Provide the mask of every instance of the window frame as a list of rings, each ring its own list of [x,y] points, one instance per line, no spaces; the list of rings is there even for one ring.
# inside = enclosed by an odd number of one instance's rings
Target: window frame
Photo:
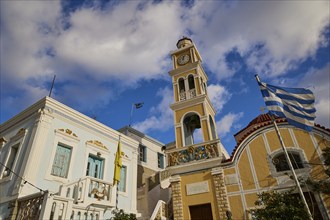
[[[284,154],[282,148],[279,149],[271,153],[267,158],[267,159],[269,166],[270,173],[273,177],[286,176],[288,172],[291,172],[291,170],[277,171],[275,164],[273,163],[273,159],[281,154]],[[286,149],[289,155],[290,155],[290,151],[291,152],[295,154],[298,154],[304,167],[305,168],[294,169],[297,174],[309,173],[311,167],[306,159],[306,156],[303,150],[299,148],[293,147],[287,147]]]
[[[142,162],[147,163],[147,147],[144,145],[140,144],[139,147],[139,161]],[[142,156],[142,160],[141,158]]]
[[[67,145],[60,142],[58,142],[56,149],[55,156],[54,156],[50,175],[60,178],[68,179],[68,175],[70,168],[72,157],[73,148],[72,147]],[[70,151],[70,153],[66,169],[66,173],[65,176],[55,175],[57,174],[53,173],[53,170],[55,163],[56,158],[57,160],[56,156],[60,147],[63,148],[69,149]]]
[[[54,130],[54,138],[51,155],[50,154],[49,161],[50,161],[45,175],[45,179],[52,181],[57,181],[63,183],[67,183],[68,179],[72,179],[73,170],[76,158],[77,152],[77,148],[80,141],[78,137],[71,134],[67,133],[61,129],[56,129],[58,130]],[[70,147],[71,149],[70,165],[69,166],[67,177],[65,178],[57,176],[51,174],[52,172],[53,163],[55,158],[58,144],[61,144],[67,147]]]
[[[8,161],[12,151],[12,147],[17,149],[12,164],[11,170],[18,173],[20,171],[15,171],[22,148],[23,143],[24,143],[27,132],[27,129],[23,128],[21,128],[14,136],[10,138],[8,142],[6,141],[2,143],[1,153],[0,154],[2,156],[1,154],[4,154],[4,156],[0,158],[4,158],[3,163],[4,163],[7,168],[8,166]],[[14,174],[11,171],[8,176],[3,177],[3,175],[6,169],[5,167],[1,166],[0,171],[0,183],[10,181],[13,179]],[[9,147],[8,148],[7,152],[5,151],[7,147]]]
[[[165,162],[164,158],[164,154],[163,154],[159,152],[157,152],[157,158],[158,168],[160,169],[164,169],[165,167],[165,165],[164,160]]]

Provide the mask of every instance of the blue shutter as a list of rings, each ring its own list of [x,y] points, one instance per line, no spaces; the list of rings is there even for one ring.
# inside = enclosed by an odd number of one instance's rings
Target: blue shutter
[[[67,147],[65,147],[59,144],[57,147],[57,148],[53,164],[52,169],[52,173],[50,174],[57,176],[66,178],[68,173],[69,166],[71,155],[71,148]]]

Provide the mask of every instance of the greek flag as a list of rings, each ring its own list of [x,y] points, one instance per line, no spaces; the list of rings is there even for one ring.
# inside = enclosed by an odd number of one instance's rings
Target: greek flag
[[[315,98],[313,94],[310,90],[302,88],[288,88],[275,86],[264,83],[259,81],[259,85],[266,105],[270,113],[279,117],[286,118],[289,124],[307,131],[311,131],[314,125],[315,113],[316,111],[314,107]]]

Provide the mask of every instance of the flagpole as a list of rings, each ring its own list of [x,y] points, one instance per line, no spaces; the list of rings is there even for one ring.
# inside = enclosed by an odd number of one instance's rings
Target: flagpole
[[[52,82],[50,91],[48,96],[51,97],[52,92],[55,80],[56,76],[55,74],[52,81]]]
[[[119,190],[119,184],[120,180],[117,180],[116,183],[116,210],[118,210],[118,204],[119,192],[118,194]],[[121,139],[121,135],[119,135],[119,142],[118,146],[120,143]],[[117,152],[118,154],[118,150],[117,148]]]
[[[131,126],[132,118],[133,111],[134,103],[132,103],[131,111],[130,115],[129,128]]]
[[[286,160],[292,173],[294,180],[298,189],[298,191],[303,202],[305,207],[304,207],[308,214],[310,220],[313,220],[311,213],[308,206],[307,202],[305,198],[301,187],[297,177],[290,159],[283,140],[279,130],[275,118],[274,120],[274,116],[271,115],[271,118],[276,131],[276,133],[278,137],[283,151],[285,155]],[[255,75],[257,81],[260,83],[260,79],[258,75]]]

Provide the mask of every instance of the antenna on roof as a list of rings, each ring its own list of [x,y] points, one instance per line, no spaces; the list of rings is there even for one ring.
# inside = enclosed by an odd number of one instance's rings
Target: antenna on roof
[[[52,82],[50,91],[48,96],[51,97],[52,91],[54,84],[56,76],[55,74],[52,81]]]

